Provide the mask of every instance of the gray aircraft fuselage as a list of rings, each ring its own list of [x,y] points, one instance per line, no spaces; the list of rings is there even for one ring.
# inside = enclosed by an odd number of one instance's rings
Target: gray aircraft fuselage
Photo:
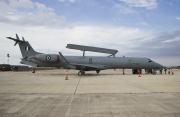
[[[17,44],[19,45],[22,56],[21,62],[20,63],[34,66],[51,67],[62,67],[66,69],[73,69],[80,70],[78,74],[79,75],[85,74],[85,71],[95,70],[98,74],[100,70],[111,69],[138,69],[163,69],[163,66],[153,61],[148,58],[128,57],[115,57],[115,55],[118,51],[116,50],[100,48],[80,45],[68,44],[67,47],[73,49],[78,49],[82,51],[83,49],[83,56],[63,56],[59,51],[59,54],[47,54],[36,52],[31,46],[27,40],[26,42],[24,38],[23,37],[21,41],[16,33],[16,38],[6,37],[11,40],[15,41],[15,45]],[[109,53],[113,55],[113,56],[106,57],[90,56],[84,56],[85,52],[86,51],[93,51],[98,52]]]
[[[92,65],[93,66],[97,68],[88,68],[84,67],[83,69],[86,71],[93,70],[97,70],[112,69],[116,69],[120,68],[125,69],[161,69],[164,67],[158,63],[155,62],[147,58],[128,57],[106,57],[88,56],[64,56],[64,57],[69,63],[73,63],[90,66]],[[74,66],[70,64],[64,63],[66,62],[61,61],[61,57],[59,61],[60,62],[50,63],[44,62],[36,60],[29,60],[32,62],[38,65],[38,66],[49,67],[63,67],[66,69],[74,69],[81,70],[82,68],[82,66],[78,67],[78,65],[76,66]]]

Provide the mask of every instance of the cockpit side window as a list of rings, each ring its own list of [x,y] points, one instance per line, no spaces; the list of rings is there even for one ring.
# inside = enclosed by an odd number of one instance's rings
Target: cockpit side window
[[[154,62],[152,60],[148,59],[148,62]]]

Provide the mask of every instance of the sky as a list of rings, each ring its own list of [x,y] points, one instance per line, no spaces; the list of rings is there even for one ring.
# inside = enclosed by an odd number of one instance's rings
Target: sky
[[[15,37],[16,32],[21,38],[24,37],[36,51],[46,53],[56,53],[60,52],[65,56],[82,56],[82,51],[74,50],[65,48],[67,44],[75,44],[105,48],[114,49],[119,51],[116,55],[116,57],[120,57],[124,56],[131,57],[147,57],[165,66],[175,66],[180,65],[180,0],[0,0],[0,64],[8,63],[7,54],[10,54],[9,63],[19,65],[20,59],[22,57],[18,46],[14,46],[14,42],[10,40],[6,39],[6,37]],[[103,54],[91,52],[86,52],[86,56],[108,56],[107,54]]]

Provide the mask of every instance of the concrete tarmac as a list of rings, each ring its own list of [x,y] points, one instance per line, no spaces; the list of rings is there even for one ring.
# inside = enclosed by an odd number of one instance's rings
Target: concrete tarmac
[[[65,74],[66,70],[52,70],[36,71],[36,73],[28,72],[0,72],[0,117],[64,117],[108,117],[130,116],[155,117],[180,117],[180,70],[174,70],[174,75],[160,74],[155,75],[145,74],[144,73],[139,77],[131,74],[131,70],[125,70],[125,75],[122,75],[122,70],[119,69],[115,71],[113,70],[107,70],[101,71],[99,75],[94,72],[86,72],[86,75],[82,76],[78,76],[77,73],[78,71],[73,70],[69,70],[69,80],[65,80]]]

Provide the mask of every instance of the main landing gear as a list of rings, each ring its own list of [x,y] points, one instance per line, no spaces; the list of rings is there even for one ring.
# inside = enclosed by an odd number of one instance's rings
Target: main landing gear
[[[96,73],[99,74],[100,70],[96,70]]]
[[[84,70],[80,70],[78,73],[79,76],[84,75],[85,75],[85,71]],[[96,73],[99,74],[100,70],[96,70]]]
[[[82,71],[82,70],[78,72],[79,77],[80,76],[85,74],[85,71]]]

